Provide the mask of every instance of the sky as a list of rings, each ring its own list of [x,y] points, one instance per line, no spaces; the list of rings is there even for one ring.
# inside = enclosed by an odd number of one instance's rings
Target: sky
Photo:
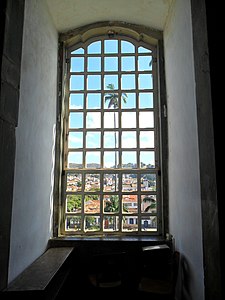
[[[115,146],[115,134],[113,128],[117,129],[119,125],[119,116],[118,111],[114,112],[113,107],[108,109],[108,104],[104,101],[104,97],[112,91],[106,86],[113,84],[116,91],[119,87],[119,75],[115,74],[121,69],[121,88],[127,95],[127,99],[126,104],[121,100],[121,108],[126,110],[121,112],[121,128],[126,130],[122,131],[121,147],[127,150],[137,147],[137,132],[136,130],[138,121],[139,123],[140,132],[139,136],[140,142],[140,148],[154,148],[154,111],[141,111],[137,112],[131,109],[136,109],[136,84],[139,91],[138,102],[139,109],[153,108],[153,92],[148,90],[153,89],[153,79],[151,73],[140,73],[146,71],[152,71],[152,61],[151,50],[143,47],[138,48],[138,55],[137,64],[135,61],[135,46],[131,43],[127,41],[121,41],[120,45],[117,40],[105,40],[91,43],[87,48],[87,53],[81,47],[72,52],[70,71],[70,92],[69,106],[71,110],[69,120],[69,128],[76,129],[83,128],[84,120],[86,123],[87,133],[84,139],[84,132],[69,132],[69,148],[81,148],[81,152],[69,153],[69,162],[82,163],[83,148],[85,139],[86,145],[91,150],[103,147],[105,148],[104,157],[104,167],[112,167],[115,163],[115,154],[118,158],[118,151],[113,151],[109,148],[117,149],[118,145],[118,131],[116,132],[117,144]],[[122,164],[132,163],[136,165],[136,151],[124,151],[122,153]],[[140,151],[140,158],[141,162],[154,165],[154,151]],[[87,151],[86,163],[100,163],[100,151]],[[86,108],[92,110],[87,112],[85,121],[83,112],[81,110],[85,107],[84,92],[87,88]],[[105,111],[101,122],[101,101],[103,101],[103,108],[108,110]],[[105,128],[103,139],[103,145],[101,145],[101,128]],[[136,79],[134,72],[136,65],[139,73]],[[85,60],[83,54],[87,54],[87,67],[85,67]],[[104,58],[100,57],[103,50],[106,55]],[[87,78],[81,73],[87,70]],[[101,92],[102,87],[105,91],[102,98]],[[99,72],[103,71],[103,77]],[[121,59],[118,58],[118,51]],[[114,117],[116,121],[116,127],[114,121]]]

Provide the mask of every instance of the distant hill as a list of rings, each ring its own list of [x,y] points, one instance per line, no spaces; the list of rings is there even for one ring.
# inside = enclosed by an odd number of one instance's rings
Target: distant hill
[[[69,168],[74,169],[78,169],[83,168],[83,165],[82,164],[70,163],[69,166]],[[94,163],[89,163],[88,165],[87,163],[87,168],[94,169],[98,169],[100,168],[100,164]],[[136,168],[136,164],[130,163],[126,163],[128,164],[124,164],[123,163],[122,168],[134,169]],[[147,169],[151,169],[155,167],[154,166],[150,164],[146,165],[142,163],[141,164],[141,168]],[[110,167],[113,168],[114,168],[114,166]]]

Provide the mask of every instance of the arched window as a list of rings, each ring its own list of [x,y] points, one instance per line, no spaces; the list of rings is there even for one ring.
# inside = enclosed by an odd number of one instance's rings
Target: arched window
[[[108,31],[108,34],[87,38],[84,42],[80,41],[66,47],[65,56],[66,71],[64,101],[63,139],[62,205],[60,233],[64,235],[117,234],[134,235],[158,234],[162,233],[162,213],[160,131],[158,75],[157,46],[124,34],[117,34],[113,31]]]

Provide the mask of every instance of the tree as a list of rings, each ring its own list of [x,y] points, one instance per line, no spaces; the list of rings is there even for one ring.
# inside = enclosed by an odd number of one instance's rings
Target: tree
[[[119,197],[117,195],[113,195],[111,196],[109,201],[106,201],[106,204],[104,210],[106,212],[118,212],[119,210]]]
[[[68,212],[72,212],[76,211],[81,210],[81,203],[82,199],[80,195],[68,195],[67,198],[67,210]]]
[[[105,94],[108,96],[105,96],[105,102],[109,101],[108,108],[112,107],[112,105],[114,109],[118,108],[119,107],[118,98],[119,98],[118,93],[113,92],[111,93]],[[111,90],[112,91],[116,90],[115,89],[115,88],[114,84],[111,84],[111,83],[107,85],[107,88]],[[127,96],[128,97],[126,93],[122,93],[121,97],[124,102],[125,104],[127,100]]]
[[[150,204],[145,208],[144,212],[149,212],[151,210],[155,210],[156,208],[156,200],[154,198],[147,196],[143,198],[143,202],[145,203],[149,202]]]
[[[107,85],[107,88],[111,90],[112,92],[105,95],[105,102],[109,102],[108,104],[108,108],[114,107],[113,108],[113,109],[117,109],[119,106],[119,94],[114,92],[115,88],[114,84],[111,84],[111,83]],[[121,99],[122,99],[125,104],[126,102],[128,97],[126,93],[122,93],[121,95]],[[117,142],[116,131],[114,132],[115,144],[115,149],[117,146]],[[116,128],[116,115],[114,110],[114,128]],[[115,167],[117,167],[117,160],[116,151],[115,154]]]

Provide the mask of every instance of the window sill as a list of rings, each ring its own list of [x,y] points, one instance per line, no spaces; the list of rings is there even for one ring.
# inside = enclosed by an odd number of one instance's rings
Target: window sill
[[[167,243],[165,244],[170,244],[171,241],[161,236],[77,236],[75,237],[61,237],[51,238],[49,241],[49,247],[59,247],[64,246],[69,247],[74,246],[81,243],[97,242],[97,243],[101,242],[105,242],[109,243],[112,242],[131,243],[143,244],[151,245],[162,244]]]

